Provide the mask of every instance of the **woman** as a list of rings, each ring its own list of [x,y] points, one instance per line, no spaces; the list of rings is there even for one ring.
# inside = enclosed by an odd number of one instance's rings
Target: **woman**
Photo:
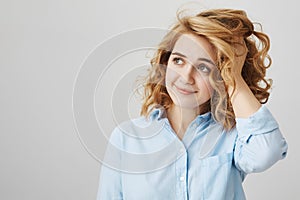
[[[195,16],[178,17],[178,21],[163,39],[159,46],[155,56],[151,61],[151,67],[145,82],[144,99],[141,112],[142,117],[126,122],[115,128],[110,139],[111,145],[107,149],[105,163],[102,168],[98,199],[158,200],[167,199],[173,200],[186,199],[193,200],[206,199],[219,200],[245,199],[242,183],[246,175],[250,173],[261,172],[269,168],[275,163],[286,156],[287,144],[280,131],[277,123],[266,106],[262,105],[268,101],[271,84],[265,77],[266,70],[271,64],[271,60],[268,54],[270,44],[268,36],[261,32],[255,31],[253,24],[247,17],[245,11],[226,9],[218,9],[202,12]]]

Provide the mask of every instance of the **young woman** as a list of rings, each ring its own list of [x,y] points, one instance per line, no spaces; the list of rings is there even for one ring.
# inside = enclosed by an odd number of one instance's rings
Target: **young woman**
[[[186,199],[193,200],[207,199],[216,200],[241,200],[246,198],[241,184],[248,173],[261,172],[269,168],[275,163],[286,156],[287,144],[279,129],[278,124],[264,104],[268,100],[271,83],[265,79],[266,70],[271,64],[271,60],[268,54],[270,44],[268,36],[261,32],[255,31],[253,24],[247,17],[245,11],[226,9],[217,9],[202,12],[194,16],[178,17],[178,21],[172,28],[159,45],[155,56],[151,61],[151,67],[145,82],[144,99],[141,112],[142,117],[126,122],[115,128],[110,139],[110,145],[107,149],[106,156],[102,169],[98,194],[98,200],[126,199],[131,200],[182,200]]]

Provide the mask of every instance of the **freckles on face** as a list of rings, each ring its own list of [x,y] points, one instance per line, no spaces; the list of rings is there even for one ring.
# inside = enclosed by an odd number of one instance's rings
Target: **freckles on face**
[[[211,45],[206,38],[189,34],[185,34],[180,36],[177,41],[169,58],[167,67],[166,76],[166,87],[169,94],[174,104],[182,107],[189,108],[193,109],[198,107],[210,99],[213,90],[210,84],[209,80],[209,76],[211,72],[215,67],[214,61],[215,59],[215,53]]]

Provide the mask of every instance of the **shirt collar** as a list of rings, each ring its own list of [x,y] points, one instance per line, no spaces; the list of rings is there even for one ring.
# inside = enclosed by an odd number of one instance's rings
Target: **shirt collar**
[[[164,108],[162,107],[160,108],[154,108],[151,112],[149,116],[151,120],[159,120],[166,117],[166,112]]]
[[[166,110],[162,107],[158,108],[154,108],[150,113],[150,115],[149,115],[151,120],[161,120],[162,118],[166,118]],[[196,126],[199,126],[201,123],[209,121],[211,118],[211,112],[206,112],[208,113],[201,114],[196,117],[192,122],[192,124],[196,124]]]
[[[211,112],[208,112],[197,116],[194,120],[193,122],[198,126],[202,123],[205,122],[209,121],[211,118]]]

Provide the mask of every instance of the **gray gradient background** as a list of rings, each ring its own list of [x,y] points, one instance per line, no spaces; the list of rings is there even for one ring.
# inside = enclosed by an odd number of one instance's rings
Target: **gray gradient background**
[[[0,5],[0,95],[0,199],[11,200],[23,199],[28,200],[64,200],[68,199],[77,200],[96,199],[99,176],[100,163],[91,157],[83,147],[75,132],[72,111],[72,91],[77,72],[85,59],[96,46],[113,35],[132,29],[144,27],[154,27],[167,28],[174,20],[176,11],[185,1],[163,0],[143,0],[85,1],[63,0],[29,0],[25,1],[17,0],[5,1],[1,0]],[[265,31],[270,35],[272,45],[270,54],[273,59],[273,65],[267,76],[274,78],[274,86],[268,106],[280,124],[281,129],[289,144],[289,150],[287,158],[263,173],[249,175],[246,179],[244,186],[248,199],[265,200],[298,199],[299,189],[299,161],[298,150],[300,143],[298,115],[300,98],[297,78],[300,77],[300,71],[298,61],[299,28],[296,24],[300,18],[297,1],[276,1],[208,0],[198,2],[206,8],[226,7],[243,9],[247,11],[251,19],[262,23]]]

